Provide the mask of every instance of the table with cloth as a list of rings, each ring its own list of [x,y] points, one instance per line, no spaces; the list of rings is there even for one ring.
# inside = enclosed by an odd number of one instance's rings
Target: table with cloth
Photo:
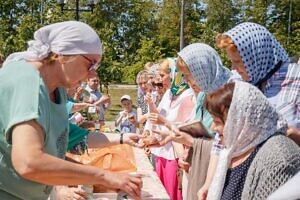
[[[89,149],[88,152],[83,155],[66,154],[67,156],[79,162],[100,167],[104,169],[116,172],[122,172],[137,173],[142,174],[143,178],[142,199],[145,200],[168,200],[170,199],[161,182],[153,168],[143,149],[135,148],[125,144],[121,145],[116,145],[108,147],[96,149]],[[131,199],[128,197],[122,192],[118,192],[112,189],[101,186],[95,185],[93,194],[94,200],[121,199]]]

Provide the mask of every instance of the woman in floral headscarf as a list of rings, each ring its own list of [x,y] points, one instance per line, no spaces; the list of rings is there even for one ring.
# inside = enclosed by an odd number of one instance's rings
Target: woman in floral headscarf
[[[214,178],[206,199],[212,200],[235,199],[265,199],[281,185],[297,173],[300,169],[300,150],[296,144],[284,135],[287,129],[287,123],[266,98],[256,87],[244,82],[239,81],[227,84],[216,91],[208,94],[206,97],[204,105],[213,117],[213,129],[221,135],[222,142],[226,148],[222,150]]]
[[[291,133],[291,137],[300,143],[300,66],[295,63],[290,63],[289,57],[284,49],[270,32],[264,27],[255,23],[246,22],[238,25],[226,32],[218,36],[216,40],[218,47],[225,49],[232,63],[232,67],[238,71],[244,80],[258,87],[266,96],[269,100],[286,119],[290,128],[288,133]]]
[[[169,59],[170,63],[169,67],[170,69],[171,84],[171,88],[167,90],[163,96],[161,101],[157,109],[160,115],[160,116],[164,116],[166,120],[173,123],[176,122],[184,122],[190,120],[191,114],[195,106],[194,95],[193,91],[189,87],[185,81],[183,76],[178,70],[175,64],[175,59]],[[156,156],[156,171],[167,191],[169,195],[172,200],[178,200],[182,199],[181,191],[178,187],[178,180],[176,174],[178,168],[177,157],[175,152],[179,146],[171,142],[167,142],[167,143],[160,147],[155,148],[151,148],[151,152]],[[150,115],[151,123],[154,124],[157,118],[158,114],[152,112]],[[167,129],[165,127],[157,125],[155,128],[164,131]],[[150,126],[146,127],[151,130]],[[148,125],[150,124],[148,121]]]

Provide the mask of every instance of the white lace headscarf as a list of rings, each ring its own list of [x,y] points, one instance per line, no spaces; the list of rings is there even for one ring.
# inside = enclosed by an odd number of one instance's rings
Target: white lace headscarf
[[[181,50],[178,54],[183,60],[187,65],[189,69],[201,90],[206,93],[216,90],[227,82],[231,75],[231,71],[224,67],[220,58],[217,52],[213,48],[206,44],[202,43],[194,43],[187,46]]]
[[[242,81],[236,81],[232,101],[228,113],[223,132],[225,149],[221,151],[217,169],[208,193],[208,200],[219,200],[222,194],[227,171],[232,159],[245,153],[252,148],[254,148],[276,133],[285,133],[287,129],[287,124],[280,115],[276,111],[263,94],[254,86]]]
[[[9,62],[18,60],[23,59],[31,61],[37,61],[42,60],[47,57],[51,52],[63,55],[91,54],[102,55],[102,44],[100,39],[96,32],[88,25],[84,23],[75,21],[66,21],[45,26],[37,30],[34,34],[34,39],[28,42],[28,47],[26,51],[14,53],[8,56],[8,57],[5,61],[4,65]]]

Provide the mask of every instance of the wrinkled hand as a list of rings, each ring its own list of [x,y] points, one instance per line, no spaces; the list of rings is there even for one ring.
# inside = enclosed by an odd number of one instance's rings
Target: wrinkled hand
[[[104,103],[110,103],[111,101],[110,96],[106,95],[103,95],[100,99],[101,102]]]
[[[173,131],[169,130],[159,131],[161,130],[152,130],[152,132],[160,135],[164,138],[165,138],[162,142],[166,142],[166,139],[169,140],[171,140],[179,143],[189,145],[187,146],[192,146],[193,142],[193,137],[186,133],[178,130],[177,128],[172,128]]]
[[[110,104],[111,102],[111,100],[109,96],[105,95],[103,95],[99,100],[93,103],[93,105],[98,106],[101,104]]]
[[[75,93],[79,96],[81,96],[83,93],[84,89],[80,86],[78,87],[77,88]]]
[[[139,200],[141,199],[141,195],[142,181],[141,175],[137,174],[117,173],[106,172],[108,173],[106,174],[105,174],[108,186],[108,187],[113,188],[119,189],[123,191],[133,198]]]
[[[157,142],[158,143],[148,145],[147,147],[151,147],[149,148],[154,147],[160,147],[165,145],[169,142],[172,141],[173,137],[171,136],[167,136],[163,138]]]
[[[143,148],[144,146],[144,144],[140,143],[139,142],[140,139],[144,137],[140,135],[135,133],[127,133],[123,135],[124,139],[123,137],[124,143],[125,143],[132,146],[140,148]]]
[[[144,130],[141,136],[144,137],[146,137],[150,135],[150,131],[148,130]]]
[[[167,121],[166,118],[161,115],[157,113],[150,113],[149,117],[148,118],[152,124],[164,125]]]
[[[75,112],[73,116],[75,119],[75,123],[80,126],[84,121],[85,120],[83,116],[82,117],[81,113],[77,112],[76,113]]]
[[[161,136],[161,139],[156,143],[148,145],[147,147],[159,147],[163,146],[169,142],[173,140],[172,131],[168,130],[164,130],[152,129],[152,133],[153,133],[157,134]],[[145,137],[149,136],[145,134],[145,136],[143,137]],[[150,133],[149,134],[150,136]]]
[[[60,200],[86,200],[88,199],[88,195],[86,191],[78,187],[74,187],[60,186],[55,186],[55,198],[53,199]]]
[[[183,158],[179,158],[178,161],[178,163],[179,167],[187,172],[188,172],[190,166],[188,162],[186,162]]]
[[[91,98],[88,98],[90,99],[86,101],[86,103],[93,104],[94,107],[95,105],[94,106],[95,100]]]
[[[168,136],[172,136],[173,138],[174,134],[171,130],[164,130],[152,129],[152,132],[156,134],[158,134],[162,137],[164,138]]]
[[[149,93],[147,93],[144,97],[145,102],[148,104],[153,104],[154,103],[151,97],[151,94]]]
[[[198,199],[199,200],[206,200],[208,192],[208,187],[205,185],[203,185],[199,190],[197,193]]]
[[[77,100],[78,101],[83,94],[83,90],[84,91],[82,87],[80,86],[78,87],[77,87],[74,95],[73,96],[74,100]]]
[[[128,112],[126,111],[122,111],[121,114],[121,115],[124,119],[128,114]]]
[[[173,141],[183,144],[190,146],[192,146],[194,140],[192,136],[182,131],[180,131],[176,128],[171,129],[173,130]]]

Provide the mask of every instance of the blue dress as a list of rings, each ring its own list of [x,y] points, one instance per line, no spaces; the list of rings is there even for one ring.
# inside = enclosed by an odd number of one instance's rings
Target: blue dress
[[[235,167],[227,170],[227,172],[224,186],[221,198],[221,200],[239,200],[241,199],[242,193],[246,178],[248,170],[259,148],[256,148],[244,162],[238,166]]]

